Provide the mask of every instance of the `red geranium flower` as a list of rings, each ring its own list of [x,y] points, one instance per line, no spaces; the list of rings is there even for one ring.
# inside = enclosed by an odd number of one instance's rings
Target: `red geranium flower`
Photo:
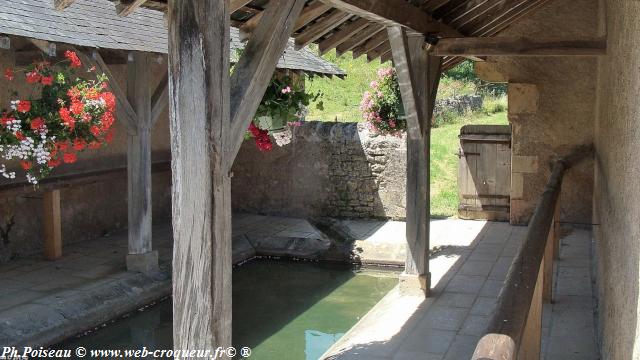
[[[71,115],[71,114],[68,108],[63,107],[59,109],[59,114],[61,118],[63,124],[70,128],[72,130],[74,129],[75,125],[75,120]]]
[[[97,137],[101,134],[101,130],[98,126],[92,125],[90,128],[90,132],[96,137]]]
[[[110,92],[105,92],[100,95],[100,98],[104,101],[105,101],[108,111],[113,112],[115,112],[116,100],[115,96]]]
[[[48,162],[48,167],[53,168],[54,168],[60,165],[60,160],[56,158],[51,158]]]
[[[32,84],[39,82],[41,82],[40,81],[42,77],[39,73],[35,71],[31,71],[31,72],[26,73],[26,79],[27,83]]]
[[[68,151],[69,146],[68,142],[60,142],[56,143],[57,150],[64,152]]]
[[[53,76],[43,76],[41,79],[41,81],[42,85],[49,86],[53,84]]]
[[[7,80],[12,81],[14,78],[14,73],[12,69],[11,68],[7,68],[4,75]]]
[[[84,111],[84,104],[80,101],[73,101],[70,108],[71,112],[75,115],[81,115]]]
[[[38,130],[44,127],[45,126],[45,122],[41,117],[37,117],[39,118],[36,118],[31,121],[31,125],[30,125],[32,130]]]
[[[82,151],[86,146],[86,142],[82,139],[80,138],[76,138],[74,141],[73,146],[74,150],[78,151]]]
[[[64,55],[71,63],[71,67],[74,68],[78,68],[82,66],[82,64],[79,58],[75,52],[68,50],[67,50]]]
[[[102,129],[105,130],[109,129],[113,124],[115,120],[113,113],[109,112],[105,112],[101,118],[102,125]]]
[[[89,143],[88,148],[93,150],[98,149],[100,148],[102,144],[100,142],[96,141],[91,141],[93,142]]]
[[[75,153],[66,153],[63,155],[63,159],[64,163],[74,163],[77,161],[77,157]]]
[[[107,143],[111,143],[113,139],[114,135],[114,132],[112,128],[111,130],[109,130],[104,139]]]
[[[16,132],[15,136],[18,141],[21,141],[25,139],[26,138],[23,133],[19,131],[17,132]]]
[[[31,169],[32,165],[32,163],[31,162],[22,160],[20,163],[21,167],[25,170],[27,170]]]
[[[15,120],[14,118],[10,116],[5,113],[1,118],[0,116],[0,124],[4,126],[5,126],[11,121]]]
[[[25,113],[30,111],[31,109],[31,102],[26,100],[19,100],[17,104],[17,110],[20,112]]]

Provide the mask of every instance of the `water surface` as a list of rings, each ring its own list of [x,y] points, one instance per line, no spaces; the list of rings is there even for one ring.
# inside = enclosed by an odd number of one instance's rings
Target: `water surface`
[[[236,348],[249,347],[253,350],[250,359],[265,360],[316,360],[384,296],[397,282],[397,272],[387,270],[359,269],[346,265],[316,263],[257,260],[236,268],[233,273],[233,341]],[[144,345],[149,349],[172,349],[172,313],[171,304],[169,300],[109,325],[89,335],[68,341],[56,347],[66,349],[82,346],[88,349],[141,349]]]

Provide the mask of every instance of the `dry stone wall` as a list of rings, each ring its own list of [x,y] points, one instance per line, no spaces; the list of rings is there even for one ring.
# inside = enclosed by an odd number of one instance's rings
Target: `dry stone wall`
[[[376,218],[404,219],[405,215],[406,163],[406,145],[404,139],[390,136],[376,136],[368,131],[364,124],[348,123],[307,122],[295,129],[292,143],[283,147],[275,147],[272,152],[260,153],[250,139],[245,142],[235,163],[232,193],[233,205],[236,210],[264,214],[301,217]]]

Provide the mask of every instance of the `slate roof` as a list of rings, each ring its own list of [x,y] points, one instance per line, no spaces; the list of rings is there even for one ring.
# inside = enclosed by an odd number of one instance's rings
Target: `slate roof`
[[[64,11],[55,11],[52,0],[0,0],[0,34],[20,36],[55,42],[98,48],[142,51],[160,53],[167,53],[168,49],[167,31],[162,12],[146,9],[139,9],[128,17],[121,17],[116,14],[113,3],[107,0],[78,0]],[[306,49],[295,51],[291,39],[288,46],[278,64],[278,68],[302,71],[326,75],[344,76],[344,72],[333,64],[328,62]],[[235,56],[235,49],[244,47],[239,39],[239,30],[231,27],[231,47],[232,61]]]

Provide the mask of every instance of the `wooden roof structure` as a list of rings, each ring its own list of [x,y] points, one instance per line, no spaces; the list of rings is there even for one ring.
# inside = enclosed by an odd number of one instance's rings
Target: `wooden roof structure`
[[[547,2],[549,0],[386,0],[382,1],[370,0],[307,0],[304,8],[294,27],[293,37],[297,48],[301,48],[311,43],[317,43],[322,54],[334,49],[341,55],[351,50],[354,57],[366,56],[369,61],[379,58],[383,61],[392,60],[391,49],[385,25],[399,24],[413,31],[432,36],[432,41],[436,42],[438,38],[485,37],[495,36],[519,19]],[[243,40],[256,27],[269,0],[230,0],[231,23],[240,29],[240,35]],[[139,6],[166,12],[167,0],[115,0],[118,13],[123,16],[131,15]],[[443,70],[449,69],[464,58],[456,56],[446,56],[443,60]],[[57,0],[61,9],[72,0]]]
[[[0,34],[10,35],[58,43],[63,43],[100,49],[131,51],[140,51],[163,54],[168,53],[167,28],[161,12],[142,9],[128,17],[118,16],[114,11],[112,3],[106,0],[79,0],[63,12],[56,11],[52,2],[37,0],[0,0]],[[344,76],[345,72],[307,49],[296,49],[292,38],[277,64],[277,68],[328,76]],[[239,37],[239,29],[231,28],[231,50],[232,62],[235,55],[235,51],[244,47]]]

